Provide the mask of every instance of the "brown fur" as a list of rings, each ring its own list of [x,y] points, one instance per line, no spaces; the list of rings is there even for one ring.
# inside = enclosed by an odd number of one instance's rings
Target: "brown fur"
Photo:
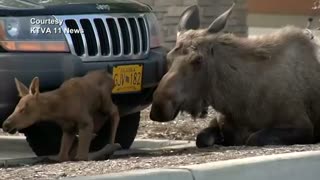
[[[37,122],[42,121],[52,121],[60,125],[63,131],[63,135],[61,143],[60,152],[58,156],[60,161],[67,161],[71,159],[69,155],[76,133],[80,135],[75,160],[88,160],[88,156],[90,144],[93,133],[98,131],[102,126],[106,119],[110,119],[112,127],[110,134],[110,143],[114,145],[115,136],[119,121],[119,115],[117,106],[112,101],[111,96],[111,92],[114,85],[111,75],[105,70],[98,70],[87,73],[84,77],[76,77],[66,81],[57,89],[52,91],[39,93],[39,80],[37,77],[33,79],[29,89],[15,78],[16,85],[21,98],[14,111],[3,124],[4,131],[9,131],[19,130],[28,127]]]
[[[232,8],[221,16],[208,29],[193,30],[189,29],[178,33],[176,46],[167,54],[169,69],[167,73],[162,79],[154,95],[150,118],[161,122],[173,120],[179,111],[186,111],[195,117],[199,116],[208,103],[216,110],[221,113],[221,117],[217,118],[210,126],[199,133],[197,139],[197,146],[202,148],[213,144],[212,138],[224,145],[243,145],[290,144],[320,142],[320,136],[320,80],[320,67],[318,54],[319,44],[308,36],[303,29],[290,26],[282,28],[274,33],[253,38],[245,38],[237,37],[231,34],[224,34],[219,32],[223,27],[231,12]]]

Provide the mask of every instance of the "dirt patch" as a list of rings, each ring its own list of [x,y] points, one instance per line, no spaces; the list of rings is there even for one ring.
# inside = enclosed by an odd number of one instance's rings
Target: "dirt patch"
[[[320,150],[320,144],[316,144],[314,145],[275,146],[261,147],[246,147],[242,146],[238,147],[229,147],[215,146],[209,149],[203,149],[191,148],[185,149],[160,151],[147,154],[141,154],[137,155],[113,157],[110,159],[105,161],[91,162],[69,162],[57,164],[42,164],[31,166],[27,166],[12,168],[0,168],[0,179],[20,180],[33,179],[60,179],[65,177],[84,176],[95,175],[119,172],[123,172],[136,169],[165,168],[197,164],[232,159],[237,159],[256,156],[277,154],[293,152],[311,151]],[[150,109],[143,111],[139,131],[137,137],[142,138],[168,139],[181,140],[194,140],[198,132],[203,128],[207,126],[209,122],[216,114],[212,109],[209,111],[208,118],[194,121],[190,116],[185,114],[179,115],[175,121],[166,123],[162,123],[154,122],[149,119],[149,113]]]

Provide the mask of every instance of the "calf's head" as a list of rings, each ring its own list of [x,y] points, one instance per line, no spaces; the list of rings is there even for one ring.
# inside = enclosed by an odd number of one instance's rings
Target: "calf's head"
[[[14,111],[4,122],[2,126],[2,127],[5,132],[14,133],[18,130],[28,127],[35,123],[36,121],[40,119],[40,111],[41,105],[39,102],[39,80],[36,76],[32,81],[30,85],[29,89],[22,83],[17,79],[15,78],[16,87],[19,93],[20,99]]]
[[[155,121],[164,122],[174,120],[177,115],[180,111],[185,111],[189,113],[194,117],[198,117],[207,105],[206,101],[209,81],[208,78],[209,69],[208,60],[214,58],[214,50],[211,46],[206,46],[207,41],[204,39],[215,39],[211,37],[218,36],[218,33],[223,30],[232,11],[234,3],[228,10],[215,19],[209,27],[204,29],[198,29],[200,24],[199,11],[198,6],[191,6],[182,13],[178,26],[176,46],[167,54],[168,71],[162,78],[154,94],[152,106],[150,114],[150,118]]]

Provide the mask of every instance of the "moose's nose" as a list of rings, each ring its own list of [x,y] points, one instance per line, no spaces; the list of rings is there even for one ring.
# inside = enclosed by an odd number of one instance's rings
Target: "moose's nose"
[[[156,107],[156,105],[152,105],[150,114],[149,115],[149,116],[151,120],[161,122],[163,118],[162,117],[161,118],[162,114],[159,109],[159,108]]]
[[[12,134],[16,133],[17,130],[13,127],[11,122],[7,120],[2,124],[2,128],[4,132],[8,132],[8,133]]]
[[[153,104],[152,103],[151,110],[150,115],[149,115],[151,120],[159,122],[167,122],[172,120],[171,115],[170,111],[169,113],[166,106],[165,105]]]
[[[2,123],[2,128],[4,132],[8,132],[10,130],[11,124],[8,120],[5,120],[3,124]]]

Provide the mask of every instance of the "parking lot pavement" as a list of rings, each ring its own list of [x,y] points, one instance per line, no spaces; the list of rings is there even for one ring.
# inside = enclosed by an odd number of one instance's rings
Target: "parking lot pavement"
[[[23,136],[0,136],[0,160],[15,159],[26,158],[30,158],[35,157],[35,154],[34,154]],[[163,140],[145,139],[136,139],[130,150],[121,150],[116,152],[115,155],[121,155],[139,153],[145,153],[162,149],[173,149],[190,147],[194,146],[194,142],[184,141]]]

